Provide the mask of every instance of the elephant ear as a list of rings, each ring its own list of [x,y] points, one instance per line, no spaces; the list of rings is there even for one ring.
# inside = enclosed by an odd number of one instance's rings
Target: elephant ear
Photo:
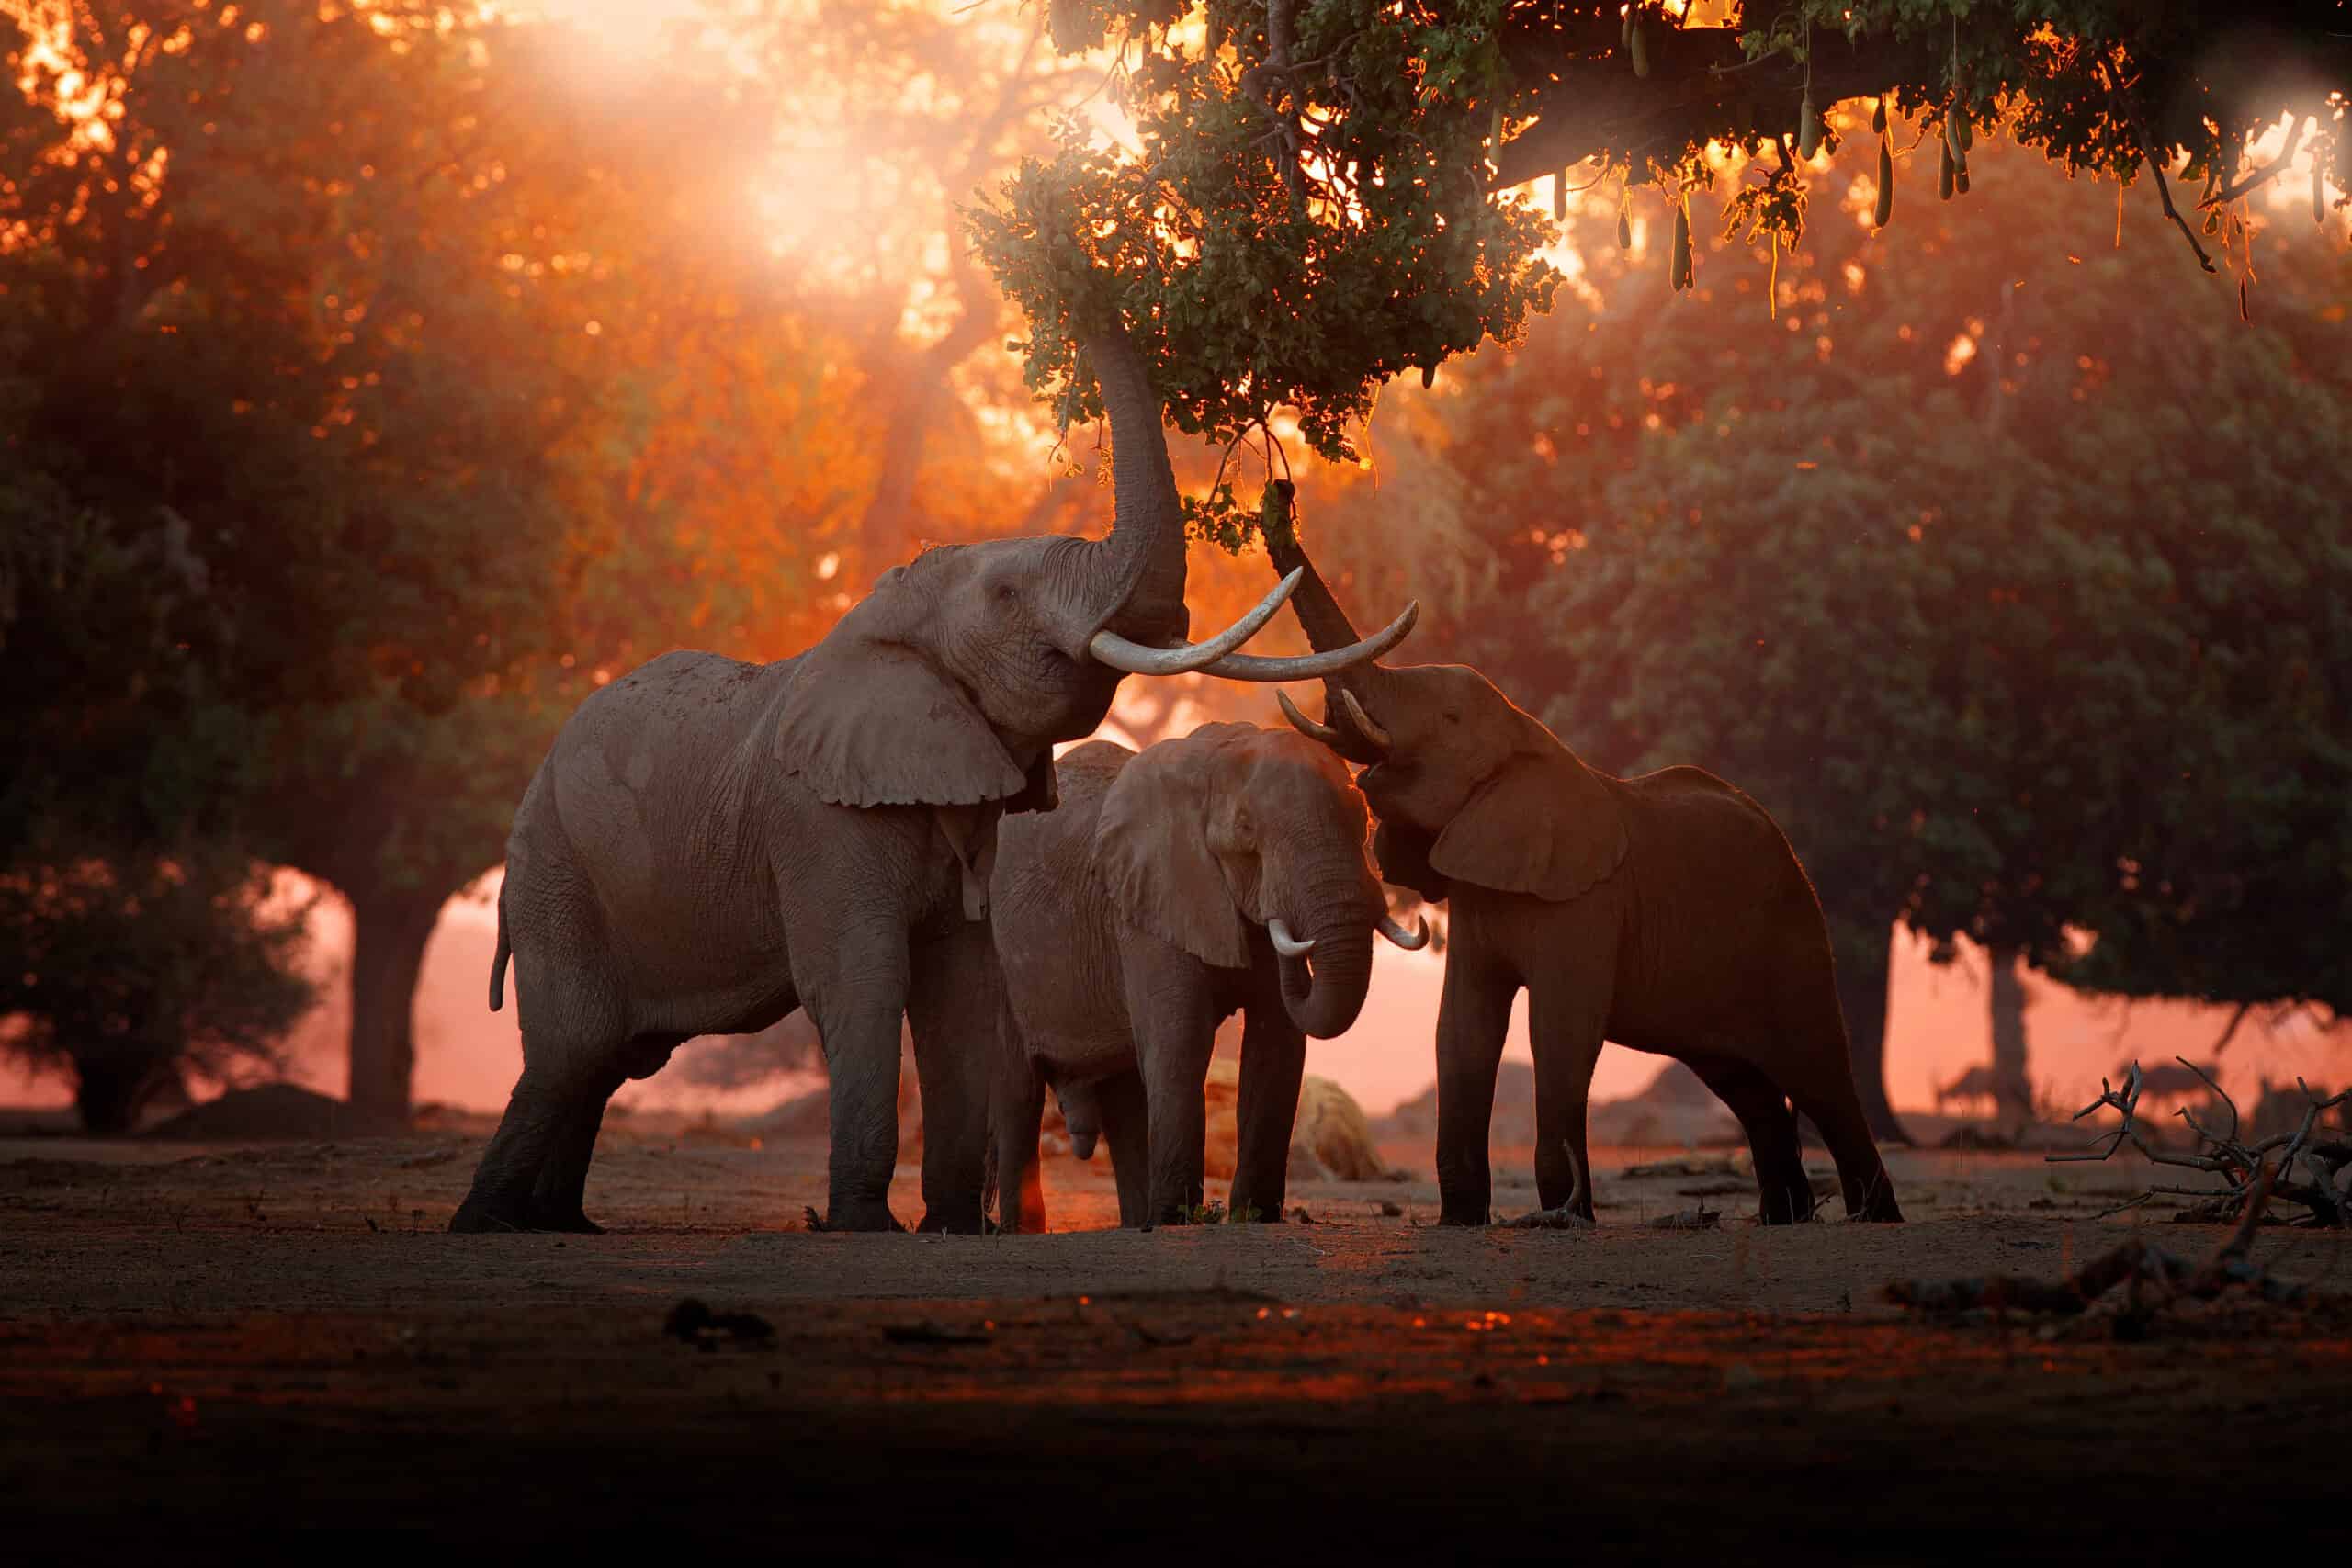
[[[1212,965],[1233,968],[1250,964],[1249,930],[1205,836],[1218,739],[1198,730],[1193,736],[1148,747],[1125,764],[1103,797],[1093,839],[1093,859],[1116,908],[1133,924]]]
[[[1382,881],[1410,889],[1428,902],[1440,902],[1448,897],[1450,882],[1429,863],[1434,842],[1429,836],[1407,826],[1383,821],[1375,830],[1373,841],[1374,853]]]
[[[1002,800],[1021,795],[1028,781],[963,689],[910,649],[888,641],[830,638],[805,655],[777,714],[773,747],[776,760],[829,802],[855,807],[899,805],[956,806]]]
[[[1435,841],[1430,862],[1437,872],[1456,881],[1564,902],[1577,898],[1614,873],[1626,855],[1629,841],[1614,795],[1601,778],[1564,750],[1556,757],[1522,752],[1483,783]]]

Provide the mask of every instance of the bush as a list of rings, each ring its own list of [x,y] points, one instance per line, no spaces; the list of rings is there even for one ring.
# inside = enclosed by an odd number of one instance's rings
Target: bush
[[[279,1043],[315,999],[313,986],[296,970],[307,908],[268,908],[269,874],[238,854],[51,855],[0,873],[0,1052],[71,1076],[84,1127],[96,1134],[125,1132],[157,1097],[182,1087],[190,1069],[219,1080],[249,1066],[277,1067]]]

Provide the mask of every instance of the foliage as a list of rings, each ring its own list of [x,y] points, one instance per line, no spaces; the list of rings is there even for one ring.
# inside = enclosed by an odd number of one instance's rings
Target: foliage
[[[1055,158],[1029,161],[974,221],[983,254],[1031,322],[1025,374],[1032,391],[1052,398],[1062,424],[1100,416],[1099,393],[1078,344],[1082,323],[1115,312],[1142,344],[1176,428],[1231,445],[1291,406],[1309,447],[1335,461],[1356,456],[1349,428],[1366,418],[1380,382],[1415,366],[1430,376],[1447,355],[1519,333],[1528,310],[1547,306],[1557,274],[1535,256],[1545,226],[1522,200],[1485,195],[1490,114],[1498,96],[1498,0],[1476,0],[1442,16],[1363,0],[1260,9],[1219,1],[1203,7],[1065,0],[1055,36],[1065,48],[1111,38],[1137,149],[1107,148],[1073,119]]]
[[[126,1131],[147,1103],[178,1088],[190,1069],[219,1080],[244,1066],[275,1065],[277,1043],[315,998],[299,970],[305,909],[264,907],[270,882],[266,871],[232,853],[201,852],[168,857],[53,844],[0,874],[0,1052],[68,1073],[86,1128],[98,1134]]]
[[[1752,237],[1796,245],[1808,220],[1804,188],[1841,150],[1840,101],[1871,99],[1951,146],[1965,191],[1969,149],[1997,125],[2068,170],[2130,182],[2151,159],[2202,184],[2213,231],[2234,244],[2245,232],[2239,202],[2267,172],[2238,170],[2249,142],[2288,112],[2320,117],[2313,192],[2352,164],[2340,102],[2352,79],[2352,42],[2326,6],[2256,18],[2188,0],[2125,6],[2097,0],[1995,6],[1976,0],[1805,0],[1668,6],[1587,0],[1473,0],[1443,6],[1369,0],[1058,0],[1048,10],[1060,50],[1102,51],[1135,128],[1130,146],[1072,116],[1057,157],[1026,164],[976,224],[984,254],[1028,317],[1027,382],[1066,424],[1099,412],[1078,341],[1080,322],[1114,311],[1145,341],[1174,424],[1231,446],[1291,408],[1309,447],[1347,461],[1383,381],[1496,340],[1516,342],[1529,310],[1547,309],[1560,278],[1539,253],[1554,234],[1520,191],[1549,175],[1559,216],[1570,169],[1592,165],[1584,184],[1668,185],[1679,198],[1753,168],[1728,215]],[[1227,493],[1193,502],[1195,533],[1238,547],[1255,523]]]

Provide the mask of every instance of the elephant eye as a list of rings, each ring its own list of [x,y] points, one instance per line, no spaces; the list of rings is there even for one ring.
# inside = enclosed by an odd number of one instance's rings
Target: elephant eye
[[[994,589],[994,596],[1000,603],[1010,603],[1018,596],[1018,588],[1011,581],[1000,581]]]

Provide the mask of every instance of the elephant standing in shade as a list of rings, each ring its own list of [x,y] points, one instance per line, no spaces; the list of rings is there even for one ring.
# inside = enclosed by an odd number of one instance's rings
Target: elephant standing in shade
[[[672,653],[604,687],[569,720],[523,797],[510,838],[489,998],[496,1009],[510,951],[520,969],[524,1071],[451,1228],[594,1230],[582,1211],[583,1186],[605,1106],[622,1080],[656,1072],[677,1044],[696,1034],[754,1032],[805,1006],[820,1030],[831,1082],[828,1225],[862,1231],[895,1228],[886,1197],[896,1160],[900,1017],[910,1024],[924,1116],[924,1226],[978,1231],[1000,985],[985,916],[999,818],[1052,807],[1051,746],[1098,726],[1124,673],[1210,672],[1276,680],[1299,663],[1233,653],[1279,605],[1282,589],[1218,638],[1185,647],[1183,526],[1156,400],[1138,354],[1116,326],[1095,330],[1090,347],[1115,440],[1116,520],[1109,538],[1032,537],[934,548],[886,573],[818,646],[764,667],[707,653]]]
[[[1482,1225],[1490,1216],[1489,1126],[1498,1066],[1517,991],[1527,987],[1537,1091],[1536,1174],[1542,1204],[1593,1217],[1586,1130],[1589,1085],[1603,1038],[1684,1061],[1738,1117],[1752,1149],[1764,1222],[1807,1220],[1815,1206],[1799,1152],[1798,1112],[1818,1126],[1837,1164],[1849,1215],[1894,1222],[1902,1217],[1857,1096],[1825,920],[1813,887],[1781,830],[1760,806],[1731,784],[1690,766],[1620,780],[1588,768],[1552,732],[1468,667],[1364,665],[1327,679],[1327,721],[1315,722],[1280,697],[1292,725],[1366,768],[1357,781],[1380,824],[1374,848],[1385,879],[1450,902],[1449,950],[1437,1041],[1442,1222]],[[1318,649],[1351,643],[1346,615],[1290,536],[1268,540],[1277,570],[1305,572],[1293,604]]]
[[[1058,809],[1006,822],[993,874],[992,907],[1008,1008],[996,1116],[1001,1229],[1043,1230],[1042,1197],[1035,1162],[1045,1086],[1077,1091],[1111,1146],[1123,1225],[1179,1222],[1204,1199],[1204,1086],[1217,1025],[1237,1010],[1244,1013],[1233,1213],[1280,1221],[1307,1037],[1336,1037],[1353,1023],[1367,993],[1374,931],[1410,949],[1428,940],[1396,927],[1366,856],[1366,811],[1343,766],[1322,749],[1287,732],[1219,722],[1136,753],[1102,740],[1075,748],[1057,762]]]

